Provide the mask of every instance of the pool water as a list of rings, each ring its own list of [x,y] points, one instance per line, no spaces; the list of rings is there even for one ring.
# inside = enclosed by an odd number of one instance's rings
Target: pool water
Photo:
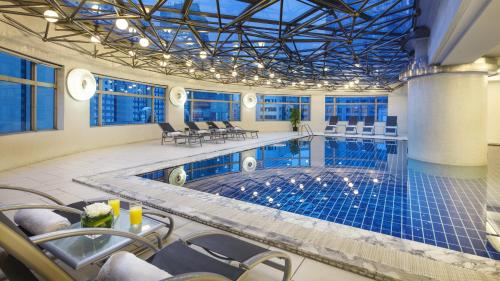
[[[500,186],[493,181],[499,178],[488,179],[481,169],[470,172],[466,170],[452,171],[407,161],[407,141],[338,138],[317,137],[306,139],[298,139],[182,165],[188,177],[184,187],[311,217],[454,250],[499,260],[500,254],[491,246],[486,238],[486,221],[489,213],[498,216],[500,209]],[[173,167],[138,175],[145,178],[167,182]]]

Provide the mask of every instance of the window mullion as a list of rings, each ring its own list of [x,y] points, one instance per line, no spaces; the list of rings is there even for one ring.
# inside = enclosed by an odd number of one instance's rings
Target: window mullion
[[[151,112],[152,112],[151,123],[157,123],[156,117],[155,102],[155,92],[154,94],[155,87],[153,86],[151,86],[151,93],[152,97],[151,104],[152,109]]]
[[[31,101],[30,106],[31,116],[30,114],[31,122],[31,130],[33,131],[37,131],[37,122],[36,118],[37,114],[37,109],[36,105],[37,101],[37,88],[36,84],[30,86],[31,92]],[[31,77],[33,81],[37,81],[37,78],[36,63],[32,63],[31,66]]]
[[[103,105],[102,107],[103,100],[103,96],[102,92],[103,88],[103,79],[101,78],[97,81],[99,81],[98,86],[99,90],[98,97],[98,126],[103,126],[102,117],[103,116],[102,111]]]

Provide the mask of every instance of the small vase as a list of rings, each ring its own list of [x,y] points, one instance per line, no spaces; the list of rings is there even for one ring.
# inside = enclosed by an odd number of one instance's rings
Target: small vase
[[[84,213],[81,218],[81,227],[84,228],[95,228],[93,227],[102,228],[111,228],[113,225],[113,221],[114,217],[113,216],[113,212],[110,211],[108,214],[103,215],[95,217],[89,217]]]

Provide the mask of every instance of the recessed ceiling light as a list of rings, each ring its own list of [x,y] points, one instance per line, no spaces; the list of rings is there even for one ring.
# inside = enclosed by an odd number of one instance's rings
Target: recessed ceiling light
[[[317,87],[320,88],[322,87],[322,84],[318,83],[317,82]]]
[[[133,27],[129,27],[128,29],[129,33],[135,33],[138,31]],[[128,23],[127,24],[128,26]]]
[[[206,59],[207,57],[207,52],[205,51],[200,51],[199,56],[201,59]]]
[[[115,22],[116,27],[121,30],[126,30],[128,27],[128,21],[124,19],[117,19]],[[130,29],[129,30],[130,32]]]
[[[261,63],[257,62],[256,64],[259,69],[265,68],[263,67],[265,66]]]
[[[328,85],[329,83],[329,82],[325,80],[326,81],[323,81],[324,86],[325,85]]]
[[[171,55],[169,54],[163,54],[163,57],[166,59],[170,59],[171,57]]]
[[[168,28],[167,29],[163,29],[164,32],[171,33],[172,30]]]
[[[220,73],[216,73],[215,76],[217,79],[220,79],[221,77]]]
[[[324,71],[328,71],[330,69],[328,67],[324,67]]]
[[[56,23],[59,19],[59,15],[53,10],[49,10],[51,9],[47,10],[43,13],[45,20],[51,23]]]
[[[255,75],[253,79],[256,81],[260,80],[259,79],[259,76],[257,75]]]
[[[354,82],[355,84],[359,84],[360,80],[359,79],[355,79]]]
[[[279,77],[277,80],[278,83],[281,83],[282,81]]]
[[[264,47],[265,46],[265,42],[261,42],[263,41],[259,42],[256,44],[260,47]]]
[[[292,86],[296,87],[294,86],[296,86],[296,82],[292,82]]]
[[[301,85],[305,85],[305,81],[303,80],[301,81],[300,82]]]
[[[238,75],[238,72],[234,71],[232,71],[232,76],[235,77]]]
[[[192,69],[189,69],[190,74],[191,73],[195,73],[195,69],[194,68],[190,68]]]
[[[268,79],[266,82],[267,85],[270,85],[271,83],[270,79],[269,81]]]
[[[241,81],[241,82],[246,83],[247,82],[246,78],[243,78]]]
[[[213,67],[212,67],[208,70],[213,73],[215,72],[215,68]]]
[[[357,63],[356,62],[355,67],[360,67],[360,65],[361,64]]]
[[[192,61],[191,60],[187,60],[185,63],[187,67],[188,65],[188,67],[192,66]]]
[[[144,47],[148,47],[150,43],[148,39],[143,37],[143,39],[142,37],[139,41],[140,46]]]
[[[274,78],[275,76],[275,74],[271,72],[269,75],[270,78]]]
[[[97,4],[93,4],[91,7],[92,10],[99,10],[99,5]]]
[[[355,84],[351,81],[350,83],[349,81],[349,87],[353,87],[354,85]]]
[[[165,61],[160,61],[160,66],[165,67],[167,66],[167,62]]]
[[[132,50],[131,50],[127,53],[131,56],[135,56],[136,54],[136,52]]]

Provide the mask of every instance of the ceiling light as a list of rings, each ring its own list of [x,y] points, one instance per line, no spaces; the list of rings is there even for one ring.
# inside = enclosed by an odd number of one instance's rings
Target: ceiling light
[[[256,81],[260,80],[259,79],[259,77],[260,76],[256,75],[252,78]]]
[[[256,64],[259,69],[265,68],[263,67],[265,66],[261,63],[257,62]]]
[[[191,60],[187,60],[185,63],[187,67],[188,65],[188,67],[192,66],[192,61]]]
[[[318,83],[317,82],[317,87],[320,88],[322,87],[322,84]]]
[[[270,78],[274,78],[275,74],[271,72],[269,75]]]
[[[127,53],[131,56],[135,56],[136,54],[136,52],[132,50],[131,50]]]
[[[359,84],[360,80],[359,79],[355,79],[354,82],[355,84]]]
[[[348,83],[347,85],[346,83],[344,86],[345,89],[348,89],[349,87]]]
[[[169,59],[171,58],[171,55],[169,54],[163,54],[163,57],[168,60]]]
[[[328,71],[330,69],[328,67],[324,67],[324,71]]]
[[[234,48],[238,48],[239,46],[239,44],[238,43],[234,43],[233,46]]]
[[[189,69],[190,74],[191,73],[195,73],[195,69],[194,68],[190,68],[192,69]]]
[[[215,68],[213,67],[212,67],[208,70],[213,73],[215,72]]]
[[[282,81],[279,77],[277,80],[278,83],[281,83]]]
[[[220,79],[221,77],[220,73],[216,73],[215,76],[217,79]]]
[[[261,42],[263,41],[259,42],[256,44],[260,47],[264,47],[265,46],[265,42]]]
[[[325,80],[326,81],[323,81],[324,86],[325,85],[328,85],[329,83],[329,82]]]
[[[360,67],[360,65],[361,64],[357,63],[356,62],[355,67]]]
[[[162,31],[169,33],[171,33],[172,30],[168,28],[166,29],[165,29]]]
[[[129,33],[135,33],[138,31],[133,27],[129,27],[128,30]],[[127,24],[128,26],[128,23]]]
[[[232,76],[235,77],[239,74],[235,71],[232,71]]]
[[[378,183],[380,181],[376,178],[374,179],[373,180],[374,183]]]
[[[99,5],[97,4],[93,4],[91,7],[92,10],[99,10]]]
[[[167,62],[165,61],[160,61],[160,66],[165,67],[167,66]]]
[[[344,177],[343,179],[346,183],[347,181],[348,183],[349,179],[348,177]]]
[[[241,81],[241,82],[246,83],[247,82],[246,78],[243,78]]]
[[[207,57],[207,52],[205,51],[200,51],[199,55],[201,59],[206,59]]]
[[[121,30],[126,30],[128,27],[128,21],[124,19],[117,19],[115,22],[116,27]],[[130,30],[129,28],[129,32],[133,32]]]
[[[91,35],[90,41],[93,43],[100,43],[100,39],[99,36],[95,35],[93,35],[92,37]]]
[[[349,81],[349,87],[353,87],[354,85],[355,84],[351,81],[350,83]]]
[[[305,83],[305,81],[303,80],[299,82],[301,84],[299,85],[304,85]]]
[[[45,20],[51,23],[56,23],[59,19],[59,15],[53,10],[49,10],[51,9],[47,10],[43,13]]]
[[[140,46],[144,47],[148,47],[150,43],[148,39],[143,37],[143,39],[142,37],[139,41]]]
[[[270,79],[269,81],[268,79],[266,82],[267,85],[270,85],[271,83]]]
[[[295,87],[296,86],[296,82],[292,82],[292,86]]]

